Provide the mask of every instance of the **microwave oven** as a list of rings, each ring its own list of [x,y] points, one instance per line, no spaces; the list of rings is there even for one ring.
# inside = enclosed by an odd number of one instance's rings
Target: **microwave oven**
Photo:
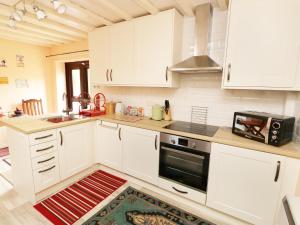
[[[247,111],[243,112],[235,112],[234,115],[232,131],[233,133],[243,137],[261,142],[275,146],[280,146],[285,144],[291,141],[293,137],[294,126],[295,122],[295,117],[291,117],[273,114],[261,112]]]

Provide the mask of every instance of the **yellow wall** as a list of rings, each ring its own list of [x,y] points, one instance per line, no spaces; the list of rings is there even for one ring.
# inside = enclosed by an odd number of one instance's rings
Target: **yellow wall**
[[[52,55],[64,53],[69,52],[80,51],[89,49],[88,48],[88,41],[86,40],[80,40],[82,41],[75,42],[68,44],[59,45],[54,47],[50,49],[50,54]]]
[[[46,55],[49,54],[50,49],[46,48],[18,42],[0,39],[0,59],[7,59],[7,67],[0,67],[0,76],[7,76],[9,80],[9,85],[0,85],[0,106],[6,111],[14,110],[17,105],[21,103],[22,99],[37,98],[42,98],[44,107],[47,112],[49,104],[50,110],[53,103],[51,89],[51,79],[49,79],[49,74],[48,67],[46,63]],[[28,87],[17,88],[15,82],[16,79],[24,79],[28,80]],[[16,62],[16,55],[18,54],[24,56],[25,67],[17,67]]]

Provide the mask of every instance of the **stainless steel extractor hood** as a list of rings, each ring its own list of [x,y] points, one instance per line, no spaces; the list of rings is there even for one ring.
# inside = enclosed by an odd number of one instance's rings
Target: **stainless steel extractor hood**
[[[189,74],[214,73],[222,73],[222,67],[212,59],[208,55],[208,43],[210,38],[211,28],[211,17],[212,19],[211,10],[211,4],[204,4],[199,6],[195,10],[196,17],[195,22],[195,38],[196,36],[195,43],[195,55],[169,68],[169,71],[173,72]]]

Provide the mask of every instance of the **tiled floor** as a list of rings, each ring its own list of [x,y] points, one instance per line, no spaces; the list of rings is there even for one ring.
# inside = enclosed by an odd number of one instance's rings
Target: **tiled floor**
[[[21,198],[13,189],[12,185],[0,176],[0,225],[51,225],[51,223],[34,209],[32,204]],[[123,191],[129,186],[131,186],[136,189],[144,192],[160,199],[176,206],[180,206],[182,209],[206,219],[211,220],[208,218],[206,218],[202,215],[181,203],[156,192],[151,191],[141,186],[129,181],[110,196],[98,205],[78,221],[74,225],[80,225],[87,220],[103,207],[107,204]],[[236,223],[221,223],[217,222],[218,225],[233,224],[238,224]]]

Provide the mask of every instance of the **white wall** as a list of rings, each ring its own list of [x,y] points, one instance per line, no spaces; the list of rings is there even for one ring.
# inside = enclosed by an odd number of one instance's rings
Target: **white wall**
[[[286,99],[296,98],[296,93],[273,91],[258,91],[236,90],[221,90],[221,75],[208,74],[206,75],[181,75],[181,83],[180,88],[176,89],[160,88],[115,87],[102,87],[93,91],[95,92],[100,91],[104,93],[109,100],[122,101],[127,105],[140,106],[145,107],[145,111],[146,115],[151,115],[151,106],[156,103],[163,104],[165,99],[169,99],[172,109],[173,119],[179,120],[190,121],[191,106],[208,106],[208,123],[211,124],[225,126],[231,126],[232,122],[233,112],[241,110],[251,110],[262,111],[281,114],[285,113],[285,107]],[[214,10],[213,23],[211,37],[211,42],[209,45],[209,55],[222,65],[224,57],[225,39],[227,12]],[[184,29],[183,60],[193,54],[194,48],[193,49],[194,38],[193,19],[186,19]],[[288,111],[294,113],[294,109]]]

